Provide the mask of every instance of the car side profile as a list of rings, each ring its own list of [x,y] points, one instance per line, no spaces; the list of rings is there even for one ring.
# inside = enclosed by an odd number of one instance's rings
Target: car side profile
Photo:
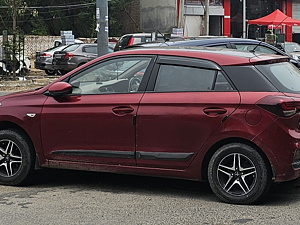
[[[74,70],[41,89],[8,95],[0,97],[0,185],[18,185],[27,183],[34,174],[35,168],[56,168],[167,177],[209,182],[211,189],[219,199],[227,203],[242,204],[251,204],[259,201],[267,194],[271,184],[295,179],[300,176],[300,71],[291,63],[287,57],[232,50],[208,48],[196,48],[169,47],[120,51],[102,56]]]
[[[76,43],[78,44],[73,44],[69,45],[64,48],[54,52],[53,57],[52,64],[54,69],[60,71],[61,74],[64,74],[90,61],[98,57],[97,50],[97,44],[93,43],[94,44],[90,44]],[[110,46],[108,46],[108,52],[113,52],[113,48]]]
[[[118,51],[126,48],[126,47],[141,43],[145,43],[150,42],[154,40],[163,41],[164,39],[168,40],[173,39],[179,40],[183,40],[184,38],[178,35],[171,35],[167,38],[161,34],[157,34],[156,38],[152,33],[134,33],[132,34],[126,34],[121,37],[118,41],[114,47],[114,51]]]

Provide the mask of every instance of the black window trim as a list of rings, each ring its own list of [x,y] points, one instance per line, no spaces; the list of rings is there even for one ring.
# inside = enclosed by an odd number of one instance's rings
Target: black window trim
[[[71,78],[72,78],[89,69],[100,64],[105,63],[108,61],[118,59],[127,58],[131,59],[140,57],[145,58],[150,58],[150,61],[148,66],[146,70],[141,83],[137,92],[134,93],[142,93],[146,91],[146,88],[149,82],[149,79],[153,69],[155,62],[157,58],[157,55],[146,55],[138,54],[136,55],[128,55],[116,56],[104,59],[105,60],[98,61],[82,69],[62,80],[62,82],[65,82],[70,83]],[[133,93],[129,93],[127,94],[131,94]],[[74,94],[77,95],[79,94]]]
[[[198,68],[212,70],[221,71],[224,76],[228,82],[232,87],[234,90],[232,91],[236,91],[230,80],[228,78],[226,74],[219,65],[212,61],[205,59],[201,59],[193,58],[178,56],[172,56],[160,55],[162,56],[158,56],[155,64],[152,70],[152,72],[146,88],[146,92],[154,92],[154,89],[156,82],[160,66],[161,65],[169,65],[182,66]]]

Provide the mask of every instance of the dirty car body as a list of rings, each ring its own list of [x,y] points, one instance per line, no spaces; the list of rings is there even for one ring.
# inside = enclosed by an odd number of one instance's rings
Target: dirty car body
[[[40,167],[95,171],[179,178],[193,180],[208,180],[213,192],[224,202],[246,204],[257,202],[267,193],[271,184],[295,179],[300,176],[299,124],[300,116],[300,72],[286,57],[206,48],[180,48],[146,49],[120,51],[100,57],[71,72],[52,83],[38,90],[4,96],[0,98],[0,183],[6,185],[17,185],[26,183],[33,174],[35,168]]]

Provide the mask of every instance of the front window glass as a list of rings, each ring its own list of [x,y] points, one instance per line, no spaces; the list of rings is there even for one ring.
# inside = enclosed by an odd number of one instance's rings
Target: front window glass
[[[273,84],[278,90],[282,92],[293,93],[300,93],[300,70],[292,64],[288,62],[283,62],[281,63],[270,64],[264,65],[260,65],[256,66]]]
[[[132,57],[130,58],[124,58],[114,59],[95,65],[71,78],[69,82],[74,88],[73,94],[100,94],[125,93],[138,92],[140,84],[151,59],[146,57]]]

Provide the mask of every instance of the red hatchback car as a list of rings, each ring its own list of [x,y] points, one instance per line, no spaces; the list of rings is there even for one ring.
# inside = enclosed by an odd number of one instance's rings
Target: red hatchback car
[[[123,173],[177,178],[195,180],[208,180],[213,191],[221,200],[229,203],[248,204],[256,202],[264,196],[272,183],[297,179],[300,175],[300,71],[283,56],[275,56],[228,50],[197,48],[142,49],[116,52],[96,59],[72,71],[51,84],[38,90],[12,94],[0,98],[0,183],[6,185],[18,185],[28,181],[36,168],[42,167]]]

